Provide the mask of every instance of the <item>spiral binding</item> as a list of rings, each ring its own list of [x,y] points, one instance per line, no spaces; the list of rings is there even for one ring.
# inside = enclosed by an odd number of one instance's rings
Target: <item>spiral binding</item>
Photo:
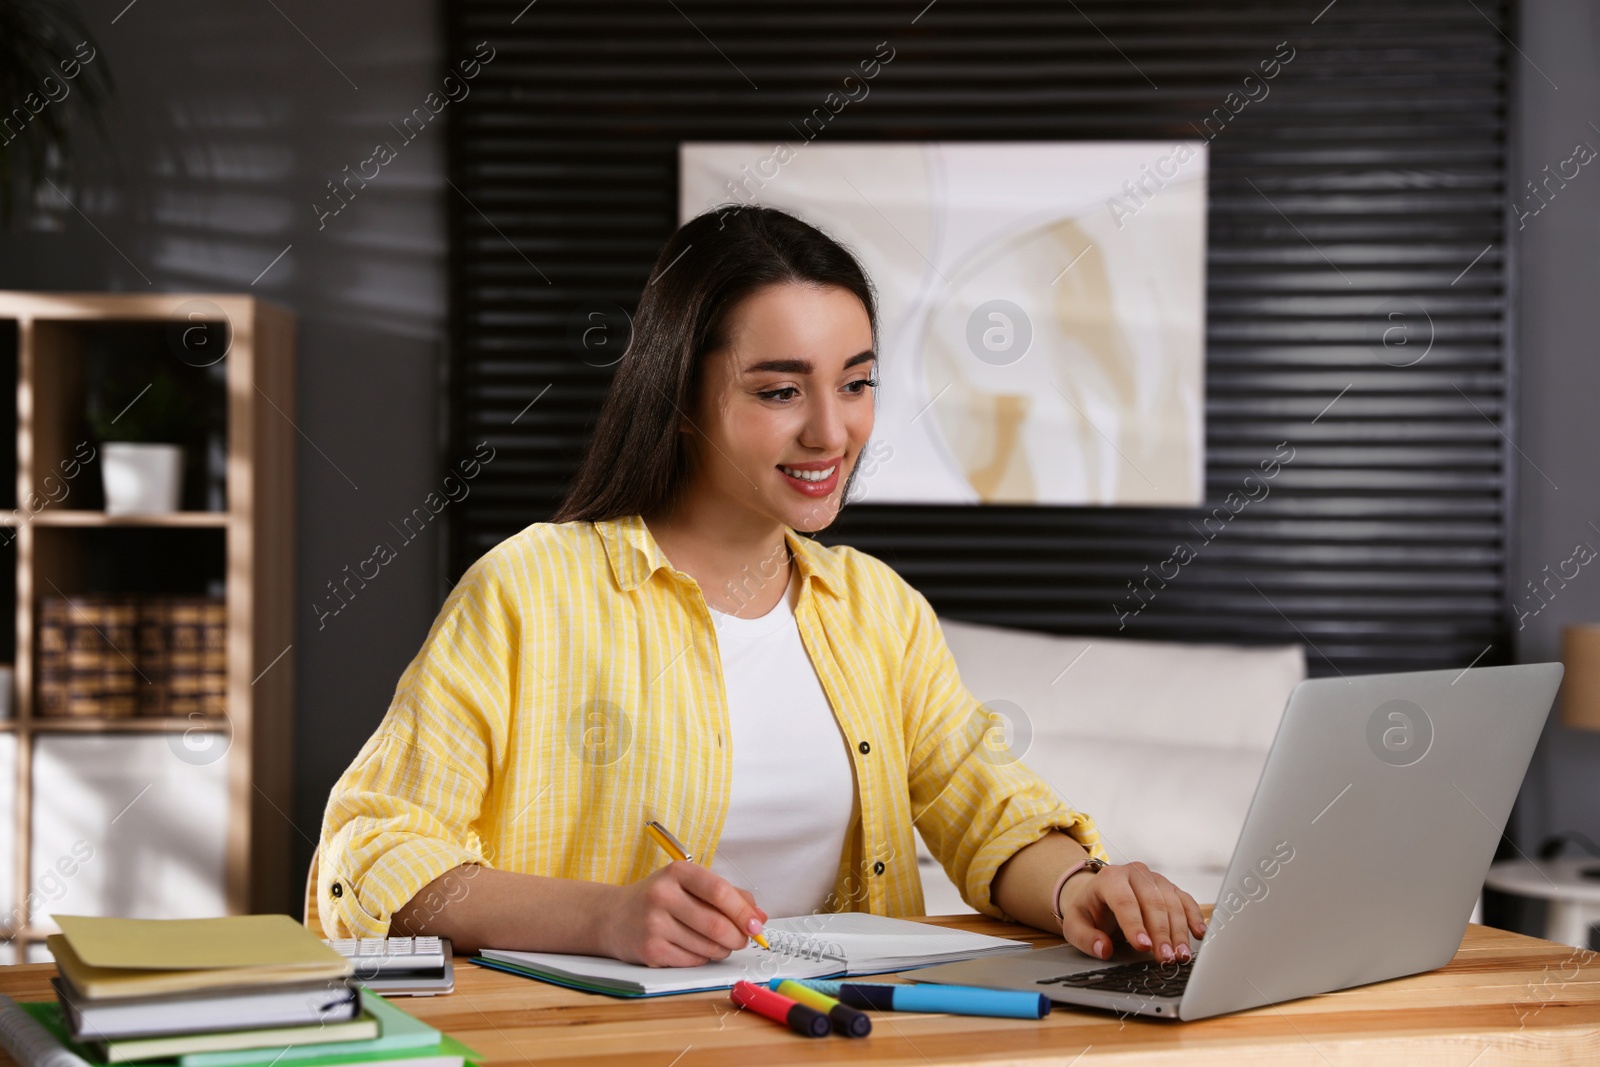
[[[22,1067],[89,1067],[87,1061],[73,1053],[43,1026],[10,998],[0,994],[0,1046]]]
[[[774,931],[769,929],[766,935],[773,952],[814,961],[826,959],[844,960],[843,949],[837,942],[828,942],[804,933],[785,931]]]

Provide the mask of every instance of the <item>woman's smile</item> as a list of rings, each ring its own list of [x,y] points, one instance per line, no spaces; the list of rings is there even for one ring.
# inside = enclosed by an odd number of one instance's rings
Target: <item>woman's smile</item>
[[[776,467],[784,477],[784,481],[794,490],[806,496],[814,498],[827,497],[835,491],[839,482],[839,475],[844,465],[843,457],[833,459],[791,464],[781,464]]]

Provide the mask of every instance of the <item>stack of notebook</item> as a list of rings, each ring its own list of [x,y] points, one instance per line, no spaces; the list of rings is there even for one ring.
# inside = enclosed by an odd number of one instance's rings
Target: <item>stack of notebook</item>
[[[91,1063],[112,1064],[158,1060],[181,1067],[329,1067],[344,1064],[461,1067],[473,1057],[469,1050],[384,1001],[351,978],[351,963],[290,917],[266,915],[197,920],[126,920],[56,915],[62,933],[48,939],[60,976],[53,981],[59,1002],[19,1005],[62,1044]]]

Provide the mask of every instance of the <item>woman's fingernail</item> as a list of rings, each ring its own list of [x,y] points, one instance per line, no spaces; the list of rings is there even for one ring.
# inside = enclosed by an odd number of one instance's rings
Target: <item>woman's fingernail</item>
[[[752,917],[748,920],[747,927],[747,931],[752,935],[757,935],[762,933],[764,928],[760,920],[756,917]]]
[[[1158,957],[1163,961],[1171,961],[1174,956],[1173,950],[1170,945],[1164,943],[1159,946],[1157,953]]]
[[[1146,933],[1142,932],[1137,935],[1135,941],[1140,947],[1147,950],[1151,948],[1152,944],[1150,937]]]

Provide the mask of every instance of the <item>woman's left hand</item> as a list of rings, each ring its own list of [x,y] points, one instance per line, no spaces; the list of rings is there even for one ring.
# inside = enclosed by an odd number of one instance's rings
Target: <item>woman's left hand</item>
[[[1119,932],[1134,948],[1149,951],[1162,962],[1192,958],[1190,936],[1201,937],[1206,929],[1200,909],[1193,897],[1141,862],[1105,866],[1096,872],[1082,871],[1070,877],[1061,891],[1062,936],[1077,949],[1102,960],[1112,955],[1112,940]]]

